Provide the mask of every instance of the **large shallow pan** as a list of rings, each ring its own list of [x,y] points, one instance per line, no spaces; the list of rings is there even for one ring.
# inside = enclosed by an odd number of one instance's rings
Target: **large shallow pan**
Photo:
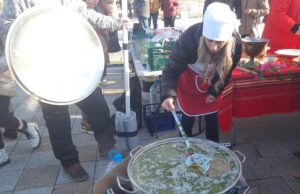
[[[155,142],[141,148],[133,155],[128,164],[127,169],[128,176],[131,183],[133,185],[134,191],[130,191],[122,187],[121,182],[125,180],[119,177],[118,178],[119,187],[125,192],[130,193],[144,193],[148,194],[153,193],[187,193],[191,194],[224,193],[234,188],[242,176],[242,168],[240,160],[235,153],[224,146],[207,140],[192,138],[189,139],[192,147],[195,152],[202,154],[204,159],[209,161],[209,170],[206,172],[195,171],[186,167],[185,163],[187,155],[186,154],[186,148],[184,140],[181,138],[173,138]],[[243,156],[240,152],[236,152],[242,156]]]
[[[6,42],[6,55],[9,68],[18,84],[29,94],[38,99],[46,103],[58,105],[63,105],[75,103],[83,99],[93,92],[101,80],[104,66],[104,58],[102,46],[95,31],[83,17],[69,8],[61,7],[52,8],[36,7],[26,11],[18,17],[12,25],[9,31]]]

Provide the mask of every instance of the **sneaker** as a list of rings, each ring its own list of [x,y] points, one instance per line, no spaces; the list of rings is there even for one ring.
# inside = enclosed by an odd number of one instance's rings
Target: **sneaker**
[[[10,162],[10,160],[4,148],[0,149],[0,167],[5,165],[6,164]]]
[[[77,182],[82,182],[87,180],[88,179],[88,175],[85,170],[84,170],[80,164],[81,163],[77,163],[75,164],[70,167],[64,167],[63,165],[63,169],[72,179],[73,180]]]
[[[5,138],[13,140],[13,139],[17,139],[18,135],[17,134],[17,130],[15,129],[9,129],[5,128],[5,130],[3,134],[3,135]]]
[[[300,171],[295,171],[297,172],[293,172],[290,176],[291,179],[296,182],[300,183]]]
[[[31,147],[34,149],[36,149],[40,146],[41,142],[41,136],[39,132],[38,127],[36,123],[27,123],[27,129],[26,129],[21,133],[24,133],[27,138],[30,142]]]
[[[87,120],[83,120],[81,123],[81,128],[79,129],[83,132],[88,132],[86,133],[94,134],[94,132],[88,123],[88,121]]]

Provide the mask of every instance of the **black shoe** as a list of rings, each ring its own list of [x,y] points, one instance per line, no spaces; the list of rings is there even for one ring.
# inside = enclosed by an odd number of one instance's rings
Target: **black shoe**
[[[88,179],[88,175],[85,170],[84,170],[80,164],[81,163],[77,163],[69,167],[65,167],[63,166],[64,171],[69,175],[72,179],[73,180],[77,182],[82,182],[87,180]]]
[[[11,139],[14,140],[12,139],[17,139],[18,135],[17,134],[17,130],[15,129],[9,129],[5,128],[5,130],[3,134],[3,136],[6,138]]]
[[[98,143],[99,154],[100,156],[105,158],[109,158],[109,153],[112,149],[113,150],[117,149],[117,146],[116,145],[112,145],[102,144],[101,145]]]

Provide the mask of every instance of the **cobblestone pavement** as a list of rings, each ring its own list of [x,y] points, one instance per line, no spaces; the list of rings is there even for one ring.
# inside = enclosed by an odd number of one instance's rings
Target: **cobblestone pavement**
[[[81,115],[79,109],[75,106],[69,106],[69,110],[71,117],[72,134],[73,140],[79,152],[81,163],[88,173],[90,178],[86,181],[81,183],[74,183],[63,171],[58,160],[54,157],[40,107],[36,101],[18,89],[18,97],[13,99],[13,105],[15,109],[15,114],[29,121],[34,121],[38,123],[43,137],[42,145],[37,150],[32,151],[24,136],[19,134],[18,140],[10,141],[5,138],[6,149],[11,159],[10,163],[0,168],[0,194],[30,194],[71,193],[86,194],[91,193],[94,185],[103,173],[109,161],[99,157],[96,142],[94,136],[80,131]],[[237,131],[237,144],[236,148],[246,155],[247,159],[243,166],[243,174],[252,187],[258,188],[259,193],[272,194],[291,194],[300,193],[300,183],[296,183],[290,180],[289,174],[296,170],[300,170],[300,112],[288,114],[275,114],[243,119],[233,119],[234,126]],[[116,111],[111,102],[121,94],[123,86],[123,67],[114,66],[108,68],[107,80],[111,83],[103,89],[112,114]],[[154,138],[150,136],[146,128],[142,128],[138,134],[142,146],[165,134],[178,135],[178,131],[174,130],[156,133]],[[221,142],[231,142],[232,133],[221,133]],[[113,61],[117,62],[122,60],[121,53],[112,55]]]

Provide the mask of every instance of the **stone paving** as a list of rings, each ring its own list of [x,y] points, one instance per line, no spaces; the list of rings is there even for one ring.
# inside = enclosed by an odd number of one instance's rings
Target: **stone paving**
[[[69,107],[71,118],[73,140],[79,152],[81,163],[88,173],[90,177],[88,181],[81,183],[75,183],[63,172],[58,160],[54,156],[50,143],[48,133],[44,123],[39,105],[35,100],[25,94],[22,90],[18,89],[18,97],[12,100],[17,115],[29,121],[34,121],[39,124],[43,139],[41,147],[33,152],[30,148],[28,143],[23,135],[19,135],[18,139],[14,141],[5,140],[6,144],[6,149],[9,154],[12,162],[0,168],[0,194],[16,193],[20,194],[35,193],[92,193],[93,184],[101,177],[109,161],[98,156],[97,145],[92,135],[79,131],[80,126],[81,116],[79,109],[73,105]],[[260,193],[273,194],[285,194],[300,193],[300,183],[296,183],[290,180],[289,174],[296,170],[300,170],[300,159],[295,155],[300,154],[300,112],[288,114],[275,114],[244,119],[233,119],[234,126],[237,130],[237,144],[236,148],[246,155],[247,159],[243,166],[243,173],[251,186],[258,188]],[[116,88],[122,89],[122,67],[109,67],[107,80],[112,82],[112,84],[104,88],[105,96],[107,101],[110,106],[111,113],[116,112],[111,102],[121,94],[108,94]],[[154,137],[150,136],[146,128],[142,128],[138,133],[141,143],[144,145],[150,142],[157,137],[170,133],[174,136],[178,136],[178,131],[174,130],[156,133]],[[231,142],[232,133],[221,133],[221,142]]]
[[[38,123],[43,137],[42,145],[37,150],[32,151],[24,136],[20,134],[17,140],[11,141],[5,139],[6,149],[11,159],[10,163],[0,168],[0,194],[59,194],[72,193],[85,194],[91,193],[94,185],[100,177],[102,177],[109,161],[98,156],[98,151],[97,144],[92,135],[80,131],[81,114],[78,108],[73,105],[68,107],[71,117],[72,135],[74,143],[77,147],[82,165],[90,175],[88,181],[80,183],[73,182],[63,171],[58,161],[54,156],[50,143],[48,133],[46,129],[40,108],[37,101],[28,96],[18,88],[18,97],[14,98],[12,102],[15,110],[16,115],[29,121],[33,121]],[[258,189],[259,193],[272,194],[300,194],[300,184],[290,180],[289,174],[296,170],[300,170],[300,125],[300,112],[288,114],[275,114],[243,119],[233,119],[234,126],[237,132],[237,144],[236,148],[246,155],[247,159],[243,166],[243,173],[250,185]],[[112,104],[113,100],[120,96],[120,92],[123,87],[123,67],[108,67],[108,72],[107,79],[111,84],[103,89],[112,114],[116,111]],[[150,136],[145,127],[140,130],[138,134],[141,144],[144,145],[165,134],[178,135],[178,131],[174,130],[155,133],[154,137]],[[232,139],[232,133],[220,133],[221,142],[230,142]],[[112,57],[117,61],[122,58],[120,55],[116,54]],[[198,136],[202,138],[204,134]]]

